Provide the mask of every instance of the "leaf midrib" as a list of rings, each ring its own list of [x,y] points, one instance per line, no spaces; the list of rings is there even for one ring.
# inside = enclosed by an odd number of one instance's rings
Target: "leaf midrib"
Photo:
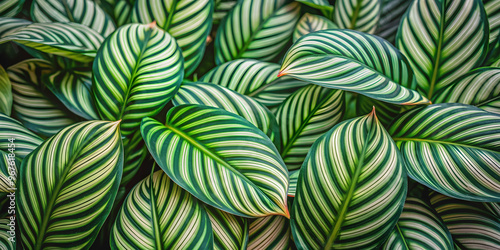
[[[153,191],[154,189],[154,182],[153,177],[154,165],[153,163],[153,168],[150,175],[150,189],[149,187],[150,194],[151,200],[150,198],[151,204],[151,215],[152,225],[154,233],[155,249],[164,249],[164,247],[161,240],[160,229],[158,221],[158,214],[156,206],[156,197]]]
[[[445,6],[445,2],[447,1],[442,1],[441,5],[442,5],[441,11],[440,22],[440,29],[438,35],[438,45],[436,54],[434,56],[434,61],[433,74],[431,80],[429,84],[429,90],[427,96],[429,100],[433,97],[432,96],[435,86],[437,80],[437,76],[439,68],[441,56],[441,52],[443,44],[444,36],[444,28],[446,19]]]
[[[406,238],[403,233],[399,226],[399,222],[397,223],[396,224],[396,228],[398,232],[398,233],[400,236],[405,245],[406,248],[404,248],[409,250],[410,249],[407,242]]]
[[[450,142],[434,140],[427,139],[413,138],[395,137],[392,139],[396,142],[397,141],[408,141],[425,142],[437,144],[441,144],[452,145],[457,146],[464,147],[481,150],[490,152],[495,153],[499,153],[493,150],[465,144]]]
[[[351,29],[355,30],[355,25],[356,25],[359,14],[361,8],[362,2],[364,0],[357,0],[356,6],[352,16],[349,29]]]
[[[71,22],[75,22],[75,20],[73,14],[72,14],[70,9],[66,0],[60,0],[60,1],[63,5],[65,9],[67,16],[70,21]]]

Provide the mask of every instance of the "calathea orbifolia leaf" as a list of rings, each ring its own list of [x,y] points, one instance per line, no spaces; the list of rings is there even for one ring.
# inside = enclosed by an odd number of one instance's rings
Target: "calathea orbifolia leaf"
[[[299,170],[291,171],[289,173],[289,183],[288,196],[291,197],[295,197],[296,190],[297,186],[298,176],[299,178],[300,168]]]
[[[430,195],[430,202],[435,210],[449,230],[456,244],[462,249],[498,249],[500,246],[500,218],[495,216],[485,209],[482,203],[464,201],[451,198],[433,191]]]
[[[33,0],[31,11],[31,17],[34,22],[41,23],[57,22],[62,23],[66,23],[70,22],[77,23],[87,26],[106,37],[115,30],[115,25],[110,17],[103,11],[99,5],[90,0]]]
[[[394,43],[395,39],[401,19],[404,14],[410,5],[414,0],[382,0],[382,7],[380,17],[375,34],[383,38],[392,43]]]
[[[3,114],[10,115],[11,113],[13,100],[12,99],[12,88],[9,77],[4,68],[0,65],[0,113],[5,113]]]
[[[245,58],[252,58],[264,61],[269,61],[275,58],[281,51],[292,36],[292,32],[299,17],[300,7],[299,3],[286,0],[242,0],[237,3],[221,23],[217,31],[215,42],[215,57],[217,65],[236,59]]]
[[[212,249],[213,241],[212,228],[209,217],[202,204],[187,192],[173,182],[164,172],[160,170],[141,181],[132,189],[125,200],[117,217],[111,233],[110,244],[112,249]]]
[[[379,100],[390,103],[406,105],[427,104],[428,100],[417,92],[402,86],[413,86],[416,82],[411,68],[405,57],[388,42],[378,37],[350,30],[324,30],[308,34],[300,39],[288,50],[280,70],[279,76],[286,75],[326,87],[352,91]]]
[[[288,172],[276,148],[265,134],[240,116],[221,109],[206,106],[194,105],[181,105],[173,108],[168,112],[165,125],[151,118],[144,118],[141,125],[141,132],[148,148],[155,160],[173,181],[202,201],[214,207],[236,215],[248,217],[258,217],[276,214],[288,217],[288,209],[286,204],[288,183]]]
[[[242,250],[247,249],[248,240],[249,232],[249,223],[247,218],[236,216],[218,209],[205,205],[205,208],[210,218],[211,223],[214,236],[214,249]]]
[[[148,154],[148,152],[142,137],[140,130],[138,130],[132,134],[122,138],[124,150],[124,163],[123,174],[121,182],[121,186],[125,186],[135,175]]]
[[[324,17],[307,13],[305,13],[300,19],[297,24],[293,33],[293,41],[295,42],[301,37],[309,33],[321,30],[332,29],[338,29],[337,25],[328,19]]]
[[[382,6],[382,0],[336,0],[335,4],[334,15],[334,20],[337,25],[342,29],[350,29],[371,34],[375,33],[380,17]]]
[[[114,17],[118,26],[122,26],[130,22],[130,18],[134,4],[135,4],[136,0],[117,0],[117,2],[112,6],[114,7],[113,14]]]
[[[344,91],[325,88],[320,86],[311,84],[300,89],[285,100],[278,108],[276,117],[280,126],[282,146],[280,152],[283,159],[289,170],[295,170],[300,168],[311,146],[318,138],[329,130],[342,119],[344,112]]]
[[[437,104],[422,108],[414,109],[404,113],[396,119],[390,127],[389,131],[402,153],[409,176],[416,181],[441,193],[455,198],[473,201],[483,201],[487,202],[500,201],[500,116],[469,105],[457,104]]]
[[[126,136],[137,130],[143,117],[156,115],[176,93],[183,78],[183,67],[182,56],[174,38],[167,33],[157,27],[153,23],[148,25],[133,24],[122,26],[107,38],[99,50],[93,64],[93,82],[92,89],[100,117],[105,120],[121,120],[121,133]]]
[[[500,115],[500,68],[492,68],[486,67],[477,69],[476,69],[460,77],[461,78],[439,92],[437,92],[433,99],[433,103],[460,103],[472,105],[493,113],[496,113]]]
[[[0,44],[5,42],[12,41],[30,48],[43,52],[65,57],[82,62],[91,62],[95,56],[97,50],[104,39],[102,35],[88,27],[77,23],[33,23],[7,35],[0,39]]]
[[[90,121],[80,123],[67,127],[43,143],[23,160],[19,177],[16,196],[18,221],[21,234],[19,238],[24,248],[31,249],[62,248],[68,248],[89,249],[110,211],[117,192],[121,177],[123,165],[123,151],[119,129],[119,122]]]
[[[22,9],[23,3],[24,5],[25,0],[0,0],[0,16],[3,17],[13,17],[17,15]]]
[[[376,117],[374,110],[369,115],[349,120],[338,124],[314,143],[302,167],[298,178],[297,189],[291,212],[291,226],[294,240],[298,249],[327,249],[336,248],[353,249],[374,248],[384,243],[391,233],[402,211],[407,189],[407,181],[402,157],[397,147]]]
[[[0,150],[8,153],[10,148],[8,144],[15,144],[14,151],[15,149],[15,157],[21,159],[22,159],[39,146],[43,141],[41,138],[26,128],[18,121],[4,114],[0,114]]]
[[[203,57],[207,37],[211,29],[212,23],[212,14],[214,6],[214,0],[136,0],[131,16],[132,23],[148,23],[156,21],[158,26],[173,36],[182,51],[182,55],[184,59],[184,65],[185,75],[188,76],[195,70]]]
[[[449,249],[449,250],[453,249],[454,242],[447,228],[426,201],[416,197],[408,197],[405,202],[403,211],[396,225],[391,234],[381,249]]]
[[[250,250],[272,249],[279,250],[286,250],[290,249],[290,224],[288,219],[282,216],[273,215],[255,219],[250,220],[249,236],[249,240],[247,249]]]
[[[287,97],[300,88],[309,83],[301,81],[288,77],[277,78],[280,66],[274,63],[263,62],[251,59],[240,59],[228,62],[214,68],[201,77],[199,81],[214,83],[235,91],[241,94],[249,96],[268,107],[275,107],[283,102]]]
[[[396,46],[408,59],[417,79],[418,90],[430,100],[436,92],[457,80],[465,73],[481,64],[488,50],[488,21],[480,0],[414,0],[401,21],[396,40]]]
[[[241,116],[266,134],[276,146],[279,150],[281,144],[280,129],[274,115],[268,109],[258,102],[253,100],[249,97],[245,96],[224,87],[209,83],[196,82],[194,83],[187,83],[183,84],[174,98],[172,103],[176,106],[184,104],[196,104],[219,108]]]
[[[53,65],[47,61],[39,59],[28,59],[8,68],[7,72],[11,81],[13,94],[13,115],[23,123],[26,127],[35,132],[47,136],[51,136],[69,125],[73,124],[81,119],[68,110],[64,106],[58,99],[43,83],[41,77],[45,74],[53,70]]]

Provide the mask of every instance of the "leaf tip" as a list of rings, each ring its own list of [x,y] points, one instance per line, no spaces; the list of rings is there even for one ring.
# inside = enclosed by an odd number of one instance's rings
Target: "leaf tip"
[[[152,29],[156,27],[156,20],[154,20],[154,21],[148,24],[148,27]]]
[[[287,74],[284,72],[282,71],[284,70],[281,70],[280,72],[279,70],[277,77],[280,77]]]

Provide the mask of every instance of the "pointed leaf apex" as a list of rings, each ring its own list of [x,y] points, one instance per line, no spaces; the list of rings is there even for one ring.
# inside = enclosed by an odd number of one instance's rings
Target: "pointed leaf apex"
[[[155,20],[147,25],[149,26],[147,27],[151,28],[155,28],[156,26],[156,20]]]
[[[281,72],[280,70],[277,76],[278,77],[280,77],[287,74],[281,70]]]
[[[376,118],[376,110],[375,106],[372,106],[372,110],[370,114],[368,115],[372,116],[375,116]]]
[[[284,210],[285,213],[286,214],[282,215],[288,219],[290,219],[290,213],[287,205],[285,208],[285,212]]]

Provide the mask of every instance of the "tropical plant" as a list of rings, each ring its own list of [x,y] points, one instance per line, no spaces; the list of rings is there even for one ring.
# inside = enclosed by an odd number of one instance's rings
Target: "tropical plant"
[[[424,249],[500,249],[500,0],[118,0],[0,0],[0,241],[0,249]]]

